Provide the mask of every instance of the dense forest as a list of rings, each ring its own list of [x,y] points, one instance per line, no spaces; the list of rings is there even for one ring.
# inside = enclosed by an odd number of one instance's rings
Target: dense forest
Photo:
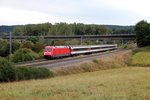
[[[26,36],[24,35],[30,36],[53,35],[92,35],[109,34],[130,34],[134,33],[134,26],[126,26],[110,25],[101,25],[91,24],[75,23],[70,24],[64,23],[57,23],[53,24],[49,23],[45,23],[41,24],[31,24],[25,25],[9,26],[0,26],[0,35],[7,35],[9,31],[13,33],[13,35]]]

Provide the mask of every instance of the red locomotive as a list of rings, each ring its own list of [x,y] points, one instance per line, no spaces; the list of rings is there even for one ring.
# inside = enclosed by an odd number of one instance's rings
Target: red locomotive
[[[69,46],[46,46],[44,50],[44,57],[47,58],[61,57],[66,56],[70,56],[71,55],[70,48]]]
[[[98,52],[110,50],[116,49],[117,47],[117,45],[115,44],[111,44],[113,45],[98,45],[82,46],[46,46],[44,50],[44,57],[46,58],[50,58],[61,57],[75,55],[80,54],[84,54]]]

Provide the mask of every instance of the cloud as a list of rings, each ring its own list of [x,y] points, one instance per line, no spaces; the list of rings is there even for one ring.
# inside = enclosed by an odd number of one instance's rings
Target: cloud
[[[0,0],[0,9],[1,15],[0,20],[0,24],[20,24],[37,23],[52,22],[50,23],[61,22],[65,22],[70,23],[77,22],[86,23],[91,24],[89,23],[102,24],[113,24],[128,25],[132,24],[133,25],[138,21],[142,20],[143,19],[150,21],[150,14],[148,11],[150,7],[149,6],[150,3],[149,0],[123,0],[125,1],[119,0]]]
[[[150,1],[148,0],[110,0],[112,1],[108,0],[93,0],[93,2],[95,2],[97,4],[103,3],[106,7],[114,9],[117,9],[124,10],[136,13],[140,15],[143,14],[150,15],[150,12],[149,14],[148,9],[150,9],[150,5],[149,7]]]
[[[55,22],[53,21],[58,19],[56,17],[52,15],[48,15],[46,14],[33,11],[20,10],[12,8],[10,8],[0,7],[0,12],[4,14],[1,15],[0,21],[1,23],[10,24],[16,23],[18,24],[22,24],[35,23],[50,22],[48,21]]]
[[[3,1],[0,5],[5,6],[3,5],[10,7],[14,7],[12,8],[27,10],[46,13],[59,14],[65,14],[63,15],[78,13],[80,11],[81,7],[77,7],[81,5],[80,4],[79,2],[76,2],[68,0],[37,0],[39,1],[35,0],[12,0],[8,2],[8,0],[1,0]]]

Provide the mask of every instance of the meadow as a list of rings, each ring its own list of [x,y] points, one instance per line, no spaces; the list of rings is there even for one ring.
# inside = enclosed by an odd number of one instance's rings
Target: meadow
[[[135,52],[132,57],[132,63],[131,64],[135,66],[150,66],[150,47],[146,47],[144,48],[139,49],[136,51],[135,49]]]
[[[1,83],[0,86],[0,100],[149,100],[150,98],[150,72],[150,68],[146,67],[127,67],[125,68],[119,68],[115,69],[103,70],[92,72],[83,73],[70,75],[55,77],[55,78],[40,80],[34,80],[18,82],[8,83]]]
[[[122,54],[124,55],[119,54],[118,56],[114,56],[100,60],[93,60],[93,61],[89,63],[81,64],[81,66],[76,69],[74,68],[68,70],[64,68],[60,69],[64,71],[60,71],[59,69],[53,69],[58,76],[55,76],[54,78],[35,80],[24,81],[7,83],[0,83],[0,100],[150,100],[150,69],[147,64],[145,68],[143,62],[140,62],[142,66],[136,66],[134,65],[133,61],[137,61],[141,56],[144,60],[150,59],[146,57],[150,52],[150,50],[146,48],[147,49],[142,49],[135,52],[134,53],[132,57],[132,62],[128,54]],[[138,53],[142,53],[142,55],[138,56],[139,58],[136,58],[136,57]],[[131,63],[128,63],[130,59]],[[126,59],[124,58],[128,58],[128,60]],[[86,68],[85,70],[85,66],[87,66]],[[147,52],[145,53],[142,52]]]

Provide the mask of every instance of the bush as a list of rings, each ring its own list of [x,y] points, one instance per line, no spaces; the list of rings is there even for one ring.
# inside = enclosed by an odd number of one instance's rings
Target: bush
[[[33,42],[29,41],[24,41],[22,45],[22,48],[25,48],[32,49],[34,45]]]
[[[39,37],[35,36],[32,36],[30,37],[26,40],[33,42],[34,44],[39,41]]]
[[[11,57],[11,61],[17,63],[18,62],[29,61],[34,60],[40,57],[39,56],[39,55],[32,51],[32,50],[25,48],[21,48],[23,49],[18,49]]]
[[[39,58],[43,58],[44,57],[43,54],[43,50],[38,53],[39,57]]]
[[[22,80],[37,79],[42,78],[53,77],[53,73],[49,70],[45,68],[40,68],[24,67],[13,67],[11,63],[10,63],[5,59],[1,57],[0,58],[0,82],[6,82],[17,81]]]
[[[39,52],[44,48],[44,44],[43,44],[39,42],[38,42],[34,45],[33,50],[33,51],[38,52]]]
[[[12,53],[19,49],[21,46],[21,42],[20,42],[16,40],[12,41]]]
[[[0,82],[5,82],[14,81],[15,79],[15,70],[13,66],[10,64],[12,63],[10,63],[5,59],[1,57],[0,58]]]
[[[5,40],[1,39],[0,40],[0,56],[5,57],[9,55],[9,42]],[[19,41],[15,40],[13,41],[12,42],[12,53],[18,49],[20,48],[21,44]]]
[[[0,56],[4,57],[8,56],[9,52],[9,45],[7,41],[2,39],[0,39]]]
[[[93,62],[94,63],[99,64],[99,60],[98,59],[94,59]]]
[[[42,79],[41,78],[53,77],[53,73],[49,70],[45,68],[39,68],[25,67],[17,67],[16,70],[16,80],[23,80],[36,79],[40,79],[38,78]]]

